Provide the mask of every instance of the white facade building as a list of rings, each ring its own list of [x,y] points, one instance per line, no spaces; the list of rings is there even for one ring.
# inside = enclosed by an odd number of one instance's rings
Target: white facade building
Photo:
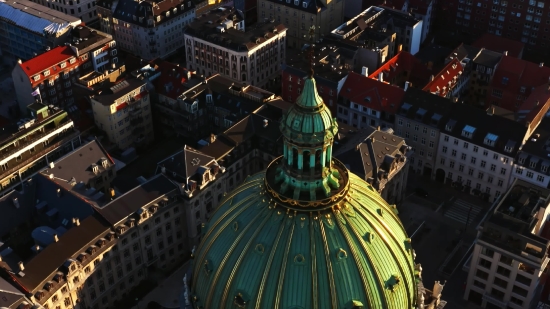
[[[549,241],[547,237],[550,230],[546,219],[548,215],[549,190],[522,181],[517,179],[498,202],[494,211],[479,230],[472,256],[465,266],[469,272],[466,284],[464,298],[474,304],[483,308],[501,308],[524,309],[533,308],[538,301],[543,282],[541,278],[549,261],[548,257]]]
[[[268,84],[275,84],[275,80],[280,78],[280,66],[285,60],[285,42],[287,29],[284,25],[270,21],[257,23],[253,28],[245,30],[244,20],[239,12],[233,9],[219,8],[202,15],[193,22],[186,30],[184,35],[187,65],[188,69],[197,71],[199,75],[209,76],[217,73],[240,84],[247,84],[262,87]]]
[[[58,11],[68,15],[73,16],[80,19],[86,24],[90,24],[96,22],[98,18],[96,8],[95,1],[91,0],[70,0],[66,1],[44,0],[30,0],[50,9]]]
[[[518,154],[514,163],[513,173],[511,181],[515,179],[519,179],[547,189],[550,184],[550,118],[544,118],[524,145]]]

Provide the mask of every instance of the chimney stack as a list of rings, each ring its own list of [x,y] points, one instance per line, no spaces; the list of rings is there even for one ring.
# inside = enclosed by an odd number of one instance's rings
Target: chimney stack
[[[22,64],[22,60],[21,59],[17,59],[17,62],[18,64]]]
[[[506,56],[508,56],[508,51],[504,51],[503,55],[504,54]]]
[[[114,197],[115,196],[115,192],[114,188],[110,188],[110,192],[109,192],[111,197]]]
[[[18,262],[19,269],[20,271],[24,271],[25,267],[24,268],[24,264],[21,260],[20,262]]]
[[[379,81],[382,82],[384,81],[383,76],[383,72],[380,72],[378,78]]]
[[[544,62],[542,62],[539,64],[539,68],[540,66],[541,68],[544,66]]]
[[[74,217],[73,222],[75,226],[79,226],[80,225],[80,221],[79,218],[75,218]]]
[[[53,235],[54,241],[54,242],[58,242],[59,240],[58,235],[56,234]]]
[[[434,75],[431,75],[430,77],[430,81],[433,81],[435,79]]]
[[[410,85],[409,81],[406,81],[405,83],[404,90],[407,91],[407,89],[408,89]]]
[[[363,66],[362,69],[362,75],[368,77],[368,67]]]
[[[210,136],[210,143],[214,143],[216,140],[216,135],[212,133]]]
[[[264,119],[263,122],[263,127],[266,128],[267,128],[268,124],[268,119]]]

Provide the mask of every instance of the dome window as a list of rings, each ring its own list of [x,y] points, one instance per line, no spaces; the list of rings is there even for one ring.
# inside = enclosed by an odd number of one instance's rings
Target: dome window
[[[204,263],[204,271],[207,277],[208,276],[209,276],[213,269],[211,264],[209,260],[205,260]]]
[[[347,258],[347,253],[344,249],[340,248],[337,253],[336,255],[339,260],[342,260]]]
[[[235,297],[234,300],[234,304],[236,307],[237,308],[246,308],[247,300],[243,295],[242,293],[238,293]]]
[[[355,309],[363,309],[364,307],[363,303],[359,301],[355,300],[352,301],[352,307],[350,308]]]

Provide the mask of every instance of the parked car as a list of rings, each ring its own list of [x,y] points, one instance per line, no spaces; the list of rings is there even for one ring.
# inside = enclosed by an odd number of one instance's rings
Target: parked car
[[[428,196],[428,192],[422,188],[416,188],[415,191],[416,194],[422,197],[427,198]]]

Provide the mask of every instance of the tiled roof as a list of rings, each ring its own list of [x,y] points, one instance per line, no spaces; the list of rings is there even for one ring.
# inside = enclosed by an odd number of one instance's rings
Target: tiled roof
[[[352,72],[350,72],[344,84],[340,93],[340,96],[360,105],[368,107],[374,110],[387,112],[393,114],[397,111],[401,103],[405,93],[404,89]]]
[[[48,51],[20,64],[19,64],[28,77],[31,78],[35,75],[47,69],[51,68],[50,73],[51,76],[55,76],[58,71],[62,71],[63,69],[57,65],[63,61],[67,61],[71,58],[76,56],[70,46],[60,46]],[[39,80],[36,82],[40,82],[44,79],[50,78],[50,76],[41,75]],[[78,58],[74,60],[78,62]],[[35,81],[31,79],[31,82],[35,82]],[[56,67],[55,70],[52,68]]]
[[[472,46],[478,48],[483,48],[500,53],[507,51],[509,56],[519,58],[523,55],[524,43],[519,41],[506,38],[492,34],[486,33],[473,43]]]
[[[549,82],[550,74],[550,67],[542,66],[538,64],[523,60],[510,56],[503,56],[495,72],[491,85],[492,87],[502,89],[508,92],[512,92],[519,95],[520,94],[526,96],[530,95],[532,88],[547,84]],[[521,88],[525,86],[525,90]]]
[[[160,76],[153,82],[157,93],[171,98],[176,99],[183,93],[188,90],[189,87],[182,85],[187,82],[188,72],[191,72],[186,69],[175,64],[166,61],[158,60],[151,63],[155,66],[155,70],[160,72]]]
[[[446,97],[449,91],[453,89],[463,72],[463,68],[460,62],[457,58],[455,58],[447,64],[442,70],[442,71],[435,75],[433,80],[428,83],[422,90],[444,97]]]
[[[429,81],[430,75],[434,73],[411,54],[409,52],[401,51],[401,52],[388,61],[369,76],[371,78],[378,79],[381,72],[383,75],[384,81],[391,80],[405,72],[409,72],[408,81],[412,82],[415,87],[422,87]]]

